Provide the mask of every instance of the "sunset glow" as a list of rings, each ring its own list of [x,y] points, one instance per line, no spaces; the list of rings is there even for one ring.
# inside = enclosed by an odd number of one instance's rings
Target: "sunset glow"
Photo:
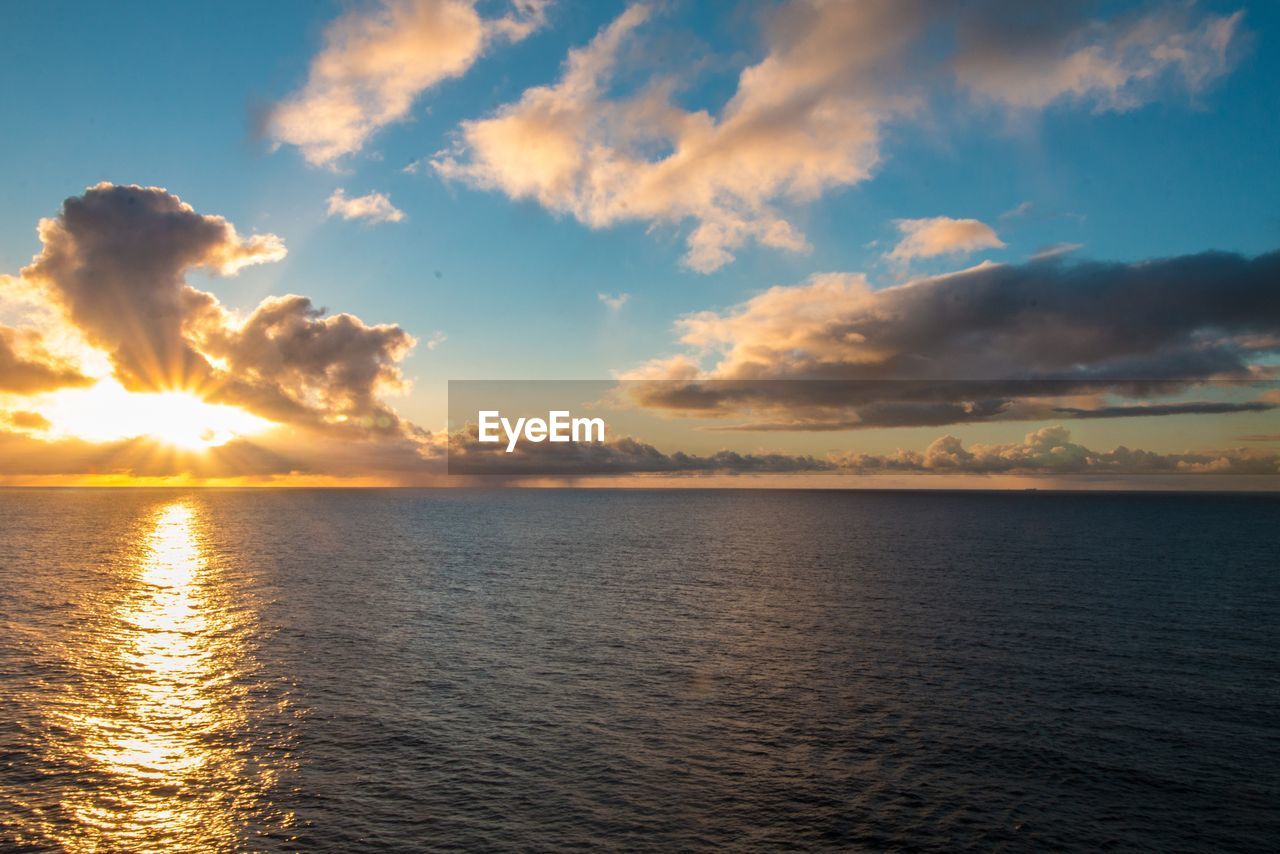
[[[272,422],[232,406],[210,403],[187,391],[148,393],[129,392],[116,381],[108,379],[86,389],[66,389],[48,395],[48,404],[42,413],[52,425],[50,432],[56,438],[73,438],[96,442],[105,442],[142,438],[189,451],[203,450],[223,445],[235,439],[259,434],[273,426]]]
[[[0,852],[763,851],[1280,851],[1280,544],[1280,109],[1280,0],[325,0],[121,3],[13,0],[2,4],[0,161]]]
[[[105,93],[70,87],[55,113],[22,62],[11,75],[30,121],[2,141],[15,172],[0,251],[0,485],[472,486],[483,484],[662,484],[798,485],[802,477],[845,488],[1005,488],[1010,477],[1057,489],[1079,487],[1261,489],[1280,476],[1280,257],[1271,223],[1274,176],[1250,167],[1274,158],[1255,117],[1275,79],[1250,45],[1265,26],[1232,2],[1080,4],[1037,21],[1044,43],[1004,24],[1018,4],[769,0],[775,11],[741,22],[711,4],[594,3],[571,28],[545,0],[490,4],[466,0],[352,0],[349,9],[276,11],[296,42],[268,66],[202,81],[222,107],[176,132],[190,149],[177,155],[127,122],[102,121],[90,153],[50,152],[48,142],[81,132],[77,117],[103,115]],[[646,55],[656,44],[711,34],[716,61],[696,69]],[[32,57],[65,53],[68,33],[33,8],[24,24]],[[154,67],[148,104],[185,103],[194,84]],[[594,420],[604,440],[561,439],[549,417],[556,411]],[[151,55],[141,24],[119,26],[132,55]],[[133,78],[115,81],[121,117],[136,108]],[[524,440],[486,430],[487,412],[502,413]],[[102,50],[96,29],[81,21],[84,58]],[[1134,188],[1168,188],[1179,174],[1178,205]],[[1199,153],[1229,147],[1234,156],[1208,171]],[[515,45],[528,40],[541,59],[532,65]],[[275,57],[277,45],[260,44],[244,56]]]

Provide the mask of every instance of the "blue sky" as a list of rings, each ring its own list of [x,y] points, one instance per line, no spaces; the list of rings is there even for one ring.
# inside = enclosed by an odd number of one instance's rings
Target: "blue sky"
[[[672,323],[691,312],[730,309],[770,286],[804,283],[815,272],[865,272],[875,288],[989,259],[1018,264],[1048,245],[1079,244],[1075,257],[1124,262],[1218,249],[1254,256],[1280,247],[1280,181],[1275,142],[1280,139],[1280,8],[1274,3],[1206,0],[1189,7],[1189,21],[1245,11],[1227,71],[1197,91],[1160,83],[1123,111],[1101,108],[1096,99],[1061,100],[1021,111],[972,98],[953,86],[924,86],[918,112],[884,121],[878,161],[865,181],[827,187],[811,200],[780,205],[810,246],[797,253],[747,242],[718,270],[698,272],[682,263],[693,222],[630,221],[597,228],[535,202],[407,166],[449,147],[463,121],[485,118],[533,86],[556,82],[570,50],[586,45],[628,7],[622,3],[551,3],[543,24],[523,38],[487,49],[469,69],[418,94],[406,120],[391,122],[331,168],[309,165],[293,144],[274,145],[262,128],[272,108],[301,88],[335,18],[376,4],[276,0],[270,3],[6,4],[3,13],[6,48],[0,55],[0,110],[7,118],[0,140],[0,271],[14,274],[41,250],[35,223],[57,213],[62,201],[101,181],[165,187],[204,214],[224,215],[243,233],[270,232],[284,239],[288,257],[226,278],[194,274],[190,281],[244,312],[270,294],[298,293],[369,323],[397,323],[421,342],[403,365],[415,391],[396,408],[428,427],[442,423],[446,380],[470,378],[597,378],[684,350]],[[673,103],[717,114],[736,90],[739,72],[765,57],[772,4],[671,2],[654,12],[618,80],[624,90],[661,72],[679,80]],[[895,264],[882,256],[901,238],[894,220],[942,217],[977,219],[995,230],[1004,246]],[[340,187],[351,197],[379,191],[406,215],[404,221],[377,224],[328,216],[325,200]],[[1097,21],[1121,21],[1183,4],[1099,3],[1090,8]],[[924,36],[907,63],[948,50],[943,34]],[[623,308],[610,311],[597,294],[630,294]],[[481,3],[481,15],[499,17],[507,4]]]

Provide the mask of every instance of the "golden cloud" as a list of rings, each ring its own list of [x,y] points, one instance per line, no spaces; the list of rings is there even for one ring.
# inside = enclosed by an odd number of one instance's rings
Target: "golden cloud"
[[[1193,17],[1184,10],[1117,22],[1080,19],[1082,4],[1062,4],[1032,16],[1021,14],[1022,0],[946,5],[923,0],[864,0],[854,3],[793,0],[763,16],[765,56],[740,71],[735,92],[716,111],[687,109],[677,104],[680,82],[668,69],[655,70],[636,90],[624,76],[626,51],[657,15],[649,4],[632,5],[585,46],[570,51],[557,82],[532,87],[488,117],[461,122],[454,143],[428,161],[440,176],[538,203],[596,229],[632,221],[690,226],[684,264],[703,273],[721,268],[749,243],[800,253],[809,245],[788,209],[868,179],[879,164],[886,126],[924,111],[930,82],[940,79],[982,100],[1010,107],[1042,107],[1062,98],[1118,110],[1150,100],[1170,77],[1195,92],[1229,71],[1241,15]],[[902,255],[1001,245],[990,228],[974,221],[932,224],[934,240],[908,238]],[[920,44],[941,26],[954,33],[954,53],[942,61],[929,60]],[[1019,28],[1008,23],[1030,18],[1037,26]]]
[[[276,142],[297,146],[311,165],[330,166],[341,157],[356,152],[381,128],[405,118],[418,95],[441,81],[464,74],[495,39],[519,41],[543,23],[546,0],[516,0],[511,13],[501,18],[483,19],[476,10],[474,0],[382,0],[371,7],[350,11],[328,26],[324,48],[313,60],[305,86],[275,107],[269,118],[268,133]]]
[[[5,290],[21,290],[34,326],[19,330],[0,326],[0,411],[10,432],[1,434],[8,450],[5,475],[91,473],[147,477],[348,476],[377,470],[405,473],[437,456],[428,433],[401,418],[382,398],[408,388],[399,366],[416,342],[406,331],[393,324],[367,324],[351,314],[327,315],[303,295],[270,296],[244,316],[223,306],[216,297],[187,283],[187,273],[202,268],[220,276],[285,257],[284,243],[273,234],[242,236],[224,218],[202,214],[163,188],[103,184],[66,200],[59,215],[40,222],[41,251],[18,277],[4,279]],[[41,342],[81,342],[55,355]]]
[[[893,260],[902,261],[946,255],[967,254],[982,248],[1002,248],[1006,245],[1001,241],[992,227],[976,219],[958,219],[940,216],[921,219],[901,219],[896,221],[897,228],[904,236],[885,257]]]

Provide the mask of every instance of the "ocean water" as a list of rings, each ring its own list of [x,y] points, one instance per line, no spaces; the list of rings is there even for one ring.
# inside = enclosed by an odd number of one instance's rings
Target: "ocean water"
[[[1280,498],[1235,496],[644,491],[296,491],[0,490],[0,848],[68,851],[193,850],[650,849],[1139,850],[1268,851],[1280,846]]]

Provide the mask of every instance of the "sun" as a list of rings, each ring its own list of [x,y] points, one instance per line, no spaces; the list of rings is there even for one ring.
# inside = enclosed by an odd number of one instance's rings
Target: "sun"
[[[129,392],[113,379],[104,379],[88,389],[68,389],[52,394],[42,412],[52,426],[50,431],[54,436],[98,442],[143,438],[184,450],[199,451],[219,446],[235,439],[260,433],[274,426],[272,422],[232,406],[210,403],[189,392],[173,391],[154,393]]]

